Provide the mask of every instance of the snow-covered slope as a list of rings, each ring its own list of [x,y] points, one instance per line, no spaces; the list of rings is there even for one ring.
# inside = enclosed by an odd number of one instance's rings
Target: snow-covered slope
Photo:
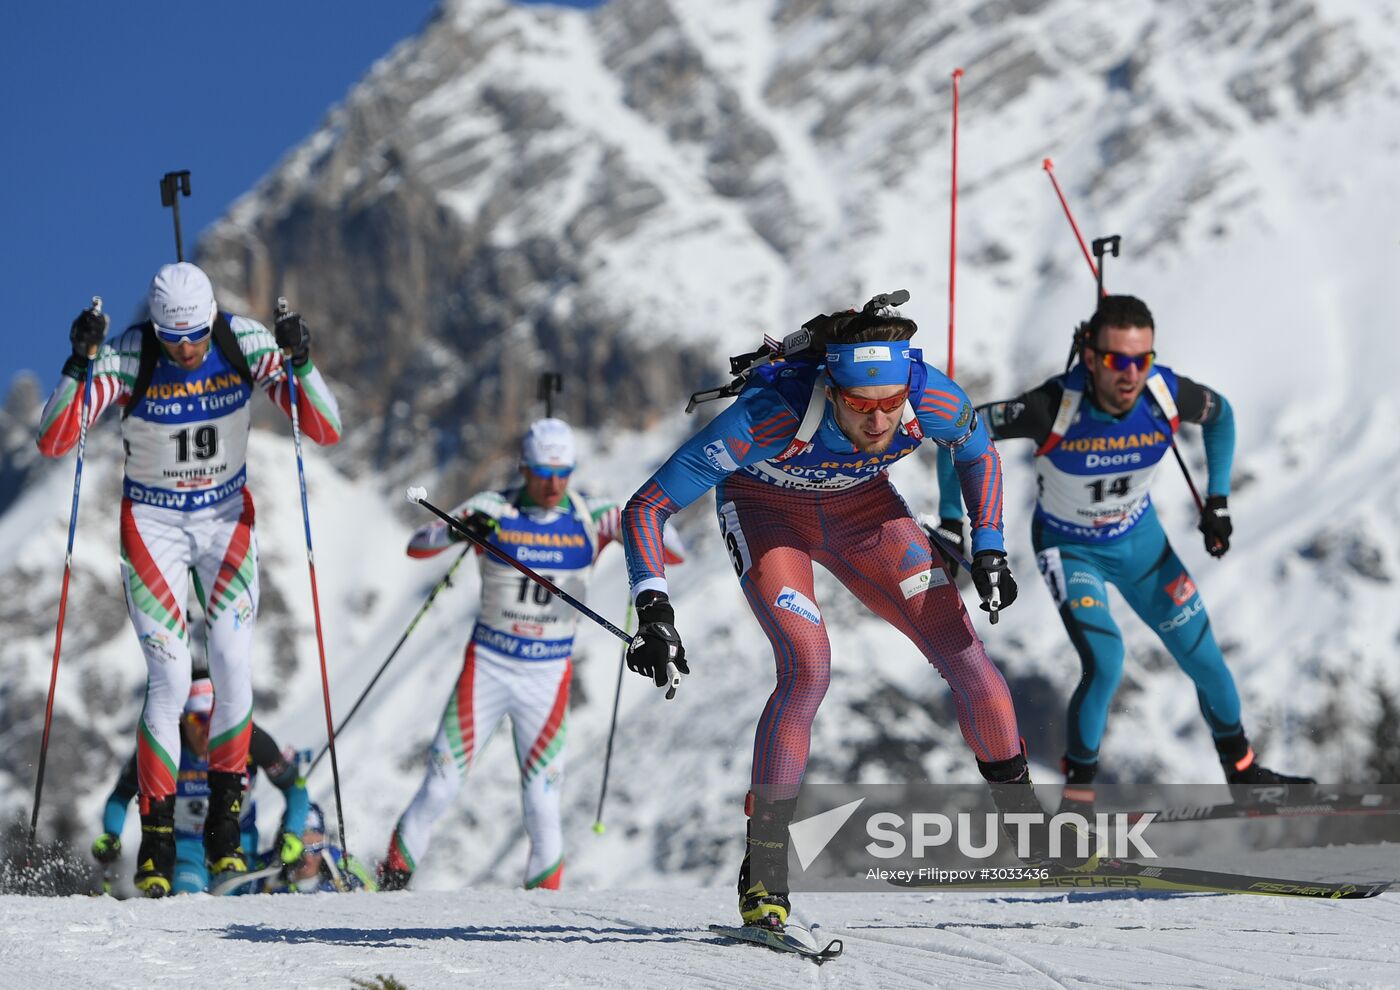
[[[1108,986],[1225,988],[1279,986],[1350,988],[1393,986],[1399,901],[1392,894],[1366,902],[1281,902],[1273,898],[1188,896],[1132,900],[1111,894],[1048,898],[1038,895],[815,895],[807,899],[821,939],[842,938],[845,955],[822,967],[760,948],[726,943],[706,931],[706,924],[733,911],[725,893],[714,889],[540,892],[488,888],[471,892],[217,899],[201,896],[157,903],[75,898],[42,901],[0,896],[0,926],[9,936],[0,952],[6,970],[34,990],[176,986],[344,988],[354,979],[376,987],[385,975],[414,990],[465,987],[746,987],[759,986],[1087,988]]]

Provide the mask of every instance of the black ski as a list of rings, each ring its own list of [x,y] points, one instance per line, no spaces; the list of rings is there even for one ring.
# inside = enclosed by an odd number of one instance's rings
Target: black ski
[[[1311,816],[1400,814],[1400,803],[1393,796],[1385,794],[1358,794],[1312,793],[1300,795],[1283,786],[1260,786],[1236,789],[1239,801],[1176,807],[1150,811],[1128,811],[1129,821],[1137,821],[1149,814],[1153,815],[1153,823],[1161,823],[1278,817],[1307,817]]]
[[[710,924],[709,931],[717,935],[782,952],[798,955],[819,965],[840,956],[844,946],[840,939],[832,939],[824,947],[818,948],[810,932],[801,926],[790,925],[783,931],[775,931],[754,926],[735,927]]]
[[[1331,899],[1357,899],[1375,897],[1391,887],[1392,881],[1345,883],[1286,879],[1175,866],[1156,866],[1124,860],[1103,860],[1093,869],[1078,871],[1061,868],[1019,867],[1015,872],[1032,876],[1008,880],[993,879],[994,874],[1012,872],[1004,869],[971,870],[975,874],[988,873],[988,877],[942,881],[915,879],[891,880],[894,885],[929,889],[1022,890],[1063,890],[1168,891],[1206,893],[1229,893]]]

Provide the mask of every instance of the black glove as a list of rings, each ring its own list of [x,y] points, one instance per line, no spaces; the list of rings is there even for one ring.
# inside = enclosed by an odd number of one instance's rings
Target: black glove
[[[91,352],[100,346],[104,339],[110,321],[106,315],[94,312],[93,309],[85,309],[72,322],[70,330],[70,339],[75,356],[86,360]]]
[[[1227,497],[1222,495],[1211,495],[1206,498],[1198,528],[1203,535],[1205,547],[1208,553],[1216,558],[1223,557],[1229,548],[1232,531],[1231,515],[1227,505]]]
[[[971,575],[976,591],[982,600],[980,607],[991,614],[992,620],[996,621],[997,612],[1010,606],[1017,597],[1017,585],[1006,562],[1006,556],[1003,552],[995,550],[985,550],[977,553],[973,559]],[[995,611],[991,606],[990,601],[994,587],[999,591],[999,605]]]
[[[626,658],[627,667],[633,671],[652,678],[658,687],[665,687],[668,683],[667,663],[673,663],[681,674],[689,674],[684,648],[674,625],[674,612],[667,595],[658,591],[647,591],[638,596],[636,610],[639,623],[638,630],[628,647]]]
[[[947,569],[950,578],[956,578],[961,567],[956,558],[944,550],[937,539],[932,539],[933,534],[957,550],[959,554],[964,554],[966,549],[962,519],[942,518],[936,529],[925,525],[925,529],[931,534],[931,546],[942,559]]]
[[[472,513],[460,522],[464,528],[476,539],[483,542],[499,532],[500,524],[498,520],[491,516],[479,511]],[[448,537],[451,542],[465,542],[467,538],[456,527],[448,526]]]
[[[294,367],[305,365],[309,360],[309,328],[299,313],[288,312],[278,316],[275,322],[274,334],[279,347],[285,351],[290,351]]]

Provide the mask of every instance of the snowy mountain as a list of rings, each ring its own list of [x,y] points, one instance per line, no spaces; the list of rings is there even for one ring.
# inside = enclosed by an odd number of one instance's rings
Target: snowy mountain
[[[1121,233],[1126,254],[1109,262],[1107,285],[1143,296],[1157,315],[1160,360],[1228,395],[1238,422],[1233,551],[1219,563],[1202,552],[1189,494],[1169,463],[1156,484],[1157,509],[1202,590],[1244,696],[1247,727],[1268,763],[1333,779],[1366,779],[1380,690],[1400,691],[1392,586],[1400,558],[1400,443],[1388,375],[1400,356],[1394,262],[1400,210],[1391,175],[1400,137],[1400,3],[1386,2],[992,0],[946,4],[881,0],[614,0],[593,12],[455,0],[416,38],[397,46],[200,244],[224,302],[265,316],[279,291],[309,316],[315,352],[346,412],[347,441],[306,455],[334,711],[347,711],[449,562],[410,562],[401,549],[422,516],[402,502],[403,485],[422,482],[441,504],[507,478],[540,370],[564,370],[563,414],[589,430],[578,479],[583,489],[626,497],[697,423],[680,412],[689,391],[723,381],[724,358],[822,312],[904,286],[929,360],[946,356],[951,70],[962,66],[956,371],[977,402],[1011,395],[1055,373],[1095,288],[1040,164],[1050,156],[1085,236]],[[695,672],[672,703],[627,674],[603,836],[591,834],[619,651],[606,632],[582,628],[570,732],[566,830],[570,884],[632,887],[731,883],[754,725],[771,685],[771,656],[735,585],[705,500],[676,517],[693,555],[672,573],[679,623]],[[90,439],[45,801],[44,828],[85,841],[133,735],[144,672],[117,586],[118,441],[110,417]],[[0,808],[21,815],[32,798],[73,465],[38,463],[29,438],[38,413],[33,393],[12,394],[0,416],[0,753]],[[942,683],[907,644],[821,573],[817,591],[832,628],[835,675],[813,738],[812,780],[976,779]],[[475,609],[473,574],[438,600],[338,747],[351,847],[376,857],[414,789]],[[258,718],[285,744],[319,748],[325,729],[292,449],[280,418],[266,417],[251,446],[264,594],[255,661]],[[1034,479],[1025,445],[1006,444],[1007,534],[1023,595],[999,626],[979,625],[1009,680],[1041,779],[1056,779],[1064,704],[1080,666],[1037,579],[1027,531]],[[1131,657],[1104,746],[1105,778],[1215,781],[1218,772],[1190,683],[1119,601]],[[440,827],[419,886],[517,882],[524,861],[515,765],[497,741]],[[589,601],[616,622],[626,613],[621,555],[607,552]],[[931,458],[897,467],[893,478],[917,511],[934,508]],[[1199,445],[1188,431],[1182,446],[1198,482],[1205,476]],[[330,810],[328,764],[311,785]]]

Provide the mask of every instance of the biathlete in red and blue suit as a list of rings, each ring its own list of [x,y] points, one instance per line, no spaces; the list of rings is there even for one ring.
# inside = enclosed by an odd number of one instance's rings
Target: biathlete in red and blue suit
[[[829,683],[831,656],[826,623],[814,594],[813,561],[822,564],[868,607],[908,636],[952,688],[961,730],[988,781],[1029,781],[1007,684],[983,648],[946,569],[887,476],[887,468],[929,439],[952,450],[963,494],[971,508],[974,579],[988,611],[995,584],[1002,608],[1014,600],[1017,588],[1006,565],[1002,531],[1002,480],[999,456],[963,390],[908,346],[917,324],[877,305],[878,298],[861,311],[818,317],[805,326],[814,336],[805,356],[759,367],[733,405],[678,449],[627,503],[621,523],[640,626],[628,655],[628,667],[665,683],[667,662],[688,674],[662,567],[662,531],[667,518],[714,487],[721,531],[747,601],[774,649],[778,681],[757,724],[749,801],[749,840],[739,879],[740,911],[746,923],[780,928],[788,918],[786,834],[806,766],[813,720]]]

